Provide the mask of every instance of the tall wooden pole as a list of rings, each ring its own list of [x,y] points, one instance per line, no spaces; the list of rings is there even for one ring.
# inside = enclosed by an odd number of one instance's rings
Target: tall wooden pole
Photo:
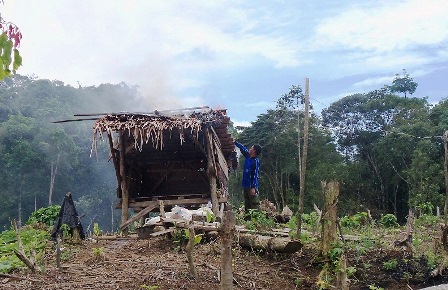
[[[305,78],[305,105],[304,128],[304,138],[302,156],[301,161],[299,165],[300,171],[300,177],[299,200],[298,215],[297,230],[297,234],[300,239],[300,235],[301,237],[302,216],[304,208],[304,203],[305,179],[306,167],[308,146],[309,124],[309,78]]]
[[[444,147],[444,171],[445,181],[446,197],[444,207],[444,219],[445,227],[447,227],[448,215],[447,210],[448,212],[448,143],[448,131],[447,129],[444,133],[443,137]]]
[[[120,161],[120,176],[121,176],[120,180],[120,184],[122,196],[121,209],[122,207],[121,224],[123,224],[127,221],[128,217],[128,213],[129,199],[126,179],[125,164],[125,149],[126,151],[125,143],[124,132],[120,131],[119,136]],[[123,228],[123,234],[127,234],[128,231],[126,227],[124,230]]]

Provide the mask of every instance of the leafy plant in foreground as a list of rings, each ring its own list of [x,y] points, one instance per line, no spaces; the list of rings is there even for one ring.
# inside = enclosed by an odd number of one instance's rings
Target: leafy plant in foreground
[[[97,262],[102,260],[104,256],[104,247],[97,247],[99,248],[94,248],[92,249],[94,257],[94,260]]]
[[[16,233],[12,230],[3,231],[0,235],[0,273],[7,273],[11,271],[16,268],[19,268],[24,266],[23,262],[18,259],[14,252],[14,250],[18,248]],[[46,245],[49,238],[49,233],[46,231],[38,229],[35,229],[30,226],[26,226],[21,229],[20,234],[25,253],[28,255],[33,248],[36,252],[36,257],[38,261],[41,258]]]
[[[52,205],[54,206],[50,206],[42,208],[41,208],[33,212],[27,222],[27,224],[40,223],[42,223],[48,226],[53,226],[54,223],[58,215],[60,210],[60,206],[58,205]]]

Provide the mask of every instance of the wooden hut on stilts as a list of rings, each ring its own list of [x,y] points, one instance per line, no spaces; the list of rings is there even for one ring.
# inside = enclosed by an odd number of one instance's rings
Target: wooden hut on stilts
[[[211,202],[212,210],[217,217],[222,217],[224,206],[228,198],[228,172],[232,162],[236,162],[234,140],[228,130],[230,119],[226,114],[226,110],[214,110],[207,107],[165,111],[157,111],[150,113],[124,113],[108,114],[96,120],[93,129],[94,137],[92,151],[96,150],[98,139],[107,139],[110,146],[110,155],[114,165],[118,185],[117,190],[118,203],[116,208],[121,208],[122,212],[120,229],[125,232],[132,223],[147,216],[150,212],[167,210],[176,205],[188,207],[194,207]],[[133,209],[134,214],[130,219],[128,209]]]

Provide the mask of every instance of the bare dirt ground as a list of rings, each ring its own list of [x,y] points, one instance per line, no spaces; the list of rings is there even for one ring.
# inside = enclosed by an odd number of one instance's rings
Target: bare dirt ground
[[[219,289],[219,276],[221,244],[218,239],[195,245],[194,252],[194,260],[198,275],[196,279],[189,274],[185,250],[167,237],[158,237],[145,240],[129,239],[101,240],[95,242],[89,239],[78,244],[64,244],[62,271],[57,270],[53,244],[49,242],[49,247],[44,260],[43,271],[33,274],[27,269],[10,273],[11,277],[0,277],[0,289],[172,289]],[[316,282],[323,264],[317,262],[317,252],[312,248],[305,247],[299,252],[292,254],[257,252],[241,248],[236,243],[233,248],[234,266],[234,289],[319,289]],[[431,277],[425,259],[415,259],[407,257],[400,251],[385,251],[380,250],[360,255],[354,252],[347,252],[348,265],[358,269],[351,279],[350,289],[419,289],[431,286],[446,283],[448,276]],[[396,258],[399,265],[392,271],[385,270],[384,262]]]

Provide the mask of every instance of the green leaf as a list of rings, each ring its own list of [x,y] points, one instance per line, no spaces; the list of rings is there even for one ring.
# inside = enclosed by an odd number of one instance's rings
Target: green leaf
[[[194,239],[194,245],[199,244],[201,242],[203,235],[204,234],[199,234],[195,236]]]
[[[13,70],[14,74],[18,68],[22,65],[22,57],[21,57],[18,49],[14,49],[14,57]]]

